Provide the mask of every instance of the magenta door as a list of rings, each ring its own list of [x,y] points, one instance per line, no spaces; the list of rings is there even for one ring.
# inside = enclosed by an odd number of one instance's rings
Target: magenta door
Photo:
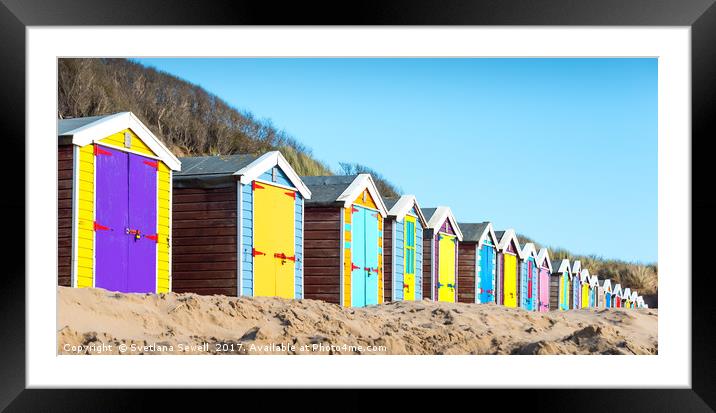
[[[541,267],[539,274],[539,311],[544,312],[549,311],[549,302],[550,296],[549,291],[550,279],[549,270]]]
[[[95,286],[113,291],[126,292],[145,292],[154,293],[156,289],[156,247],[157,237],[156,162],[142,156],[131,154],[96,145],[95,166],[96,170],[95,241]]]

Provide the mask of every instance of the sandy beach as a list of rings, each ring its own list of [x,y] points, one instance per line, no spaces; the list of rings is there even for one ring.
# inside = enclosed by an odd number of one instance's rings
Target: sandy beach
[[[287,300],[278,298],[207,296],[192,294],[121,294],[98,289],[57,287],[58,310],[57,343],[58,354],[381,354],[399,355],[446,354],[610,354],[645,355],[658,353],[657,327],[658,313],[657,309],[593,309],[539,313],[487,304],[438,303],[426,301],[389,303],[371,307],[352,309],[314,300]]]

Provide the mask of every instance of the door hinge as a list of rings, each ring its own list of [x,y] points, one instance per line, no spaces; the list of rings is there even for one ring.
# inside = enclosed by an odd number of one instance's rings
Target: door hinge
[[[257,189],[266,189],[264,188],[266,187],[262,186],[255,181],[253,181],[252,184],[252,189],[256,190]]]
[[[143,163],[155,169],[156,170],[158,170],[158,162],[156,161],[150,161],[144,160]]]
[[[155,243],[158,243],[158,234],[153,234],[155,235],[144,235],[145,238],[155,241]]]
[[[103,230],[110,230],[110,228],[106,226],[100,224],[96,221],[93,222],[93,227],[94,231]]]
[[[289,196],[295,200],[296,198],[296,193],[292,191],[290,192],[284,192],[285,195]]]
[[[259,255],[266,255],[266,253],[259,251],[254,248],[252,248],[252,256],[255,257]]]
[[[94,153],[95,156],[100,155],[107,155],[111,156],[112,154],[110,151],[103,149],[98,145],[95,144],[93,149]]]

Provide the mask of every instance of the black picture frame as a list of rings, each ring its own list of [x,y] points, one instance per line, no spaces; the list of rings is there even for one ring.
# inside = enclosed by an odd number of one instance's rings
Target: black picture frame
[[[716,203],[708,192],[712,187],[709,157],[714,153],[714,139],[710,138],[716,93],[716,8],[713,0],[574,0],[410,1],[337,3],[297,2],[278,5],[271,2],[215,1],[173,3],[157,0],[112,2],[105,0],[0,0],[0,51],[2,94],[0,113],[4,133],[5,195],[0,203],[5,216],[4,268],[0,293],[0,323],[5,329],[0,347],[0,408],[11,411],[133,411],[160,408],[166,410],[171,403],[183,405],[198,396],[193,392],[174,392],[170,395],[148,397],[146,391],[118,390],[26,390],[25,355],[25,265],[19,257],[25,257],[25,223],[33,217],[25,215],[25,158],[33,155],[25,152],[25,30],[26,26],[151,25],[339,25],[510,25],[624,26],[687,26],[691,28],[692,88],[692,221],[699,224],[699,231],[692,231],[692,249],[692,301],[678,305],[691,305],[692,314],[692,381],[690,389],[617,389],[493,390],[495,397],[509,398],[511,407],[558,411],[712,411],[716,403],[716,367],[712,352],[716,312],[710,307],[713,283],[706,279],[710,265],[709,241],[701,239],[715,227],[709,213],[716,210]],[[260,406],[262,397],[255,394],[240,404],[242,409]],[[236,402],[236,395],[214,394],[210,396],[218,409],[223,397]],[[352,396],[335,395],[352,405],[360,400]],[[686,279],[689,274],[668,274]],[[525,391],[526,395],[513,395],[514,391]],[[426,397],[425,408],[432,397]],[[573,410],[564,406],[580,406]]]

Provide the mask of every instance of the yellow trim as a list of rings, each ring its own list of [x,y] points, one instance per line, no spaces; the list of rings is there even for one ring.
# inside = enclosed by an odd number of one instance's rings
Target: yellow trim
[[[162,161],[158,161],[158,183],[157,187],[158,207],[157,213],[158,237],[157,260],[157,293],[164,293],[170,291],[170,267],[169,263],[170,245],[170,235],[169,231],[170,225],[170,191],[171,171]]]
[[[76,254],[77,272],[76,276],[77,280],[77,287],[82,288],[93,287],[94,245],[94,145],[87,145],[79,149],[78,175],[77,210],[76,237],[77,249]]]

